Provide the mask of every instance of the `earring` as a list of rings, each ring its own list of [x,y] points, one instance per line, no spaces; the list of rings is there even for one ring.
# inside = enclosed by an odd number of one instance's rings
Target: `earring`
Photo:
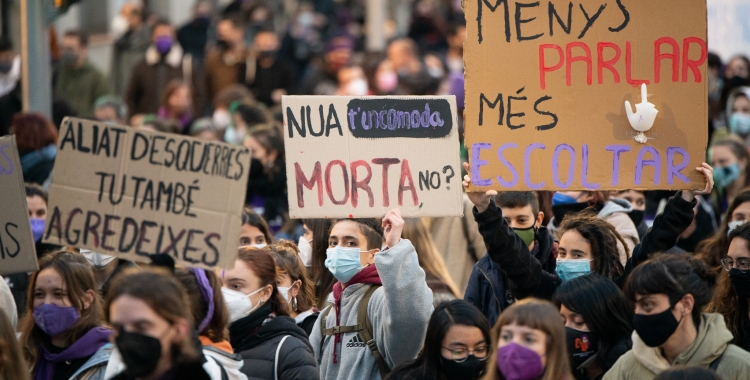
[[[297,304],[296,295],[293,299],[293,310],[298,311],[297,306]]]

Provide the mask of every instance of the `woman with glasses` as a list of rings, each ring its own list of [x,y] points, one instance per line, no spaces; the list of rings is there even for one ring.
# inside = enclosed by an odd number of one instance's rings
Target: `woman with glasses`
[[[722,314],[728,329],[732,332],[734,338],[733,343],[750,352],[750,309],[748,300],[750,299],[750,224],[744,224],[733,231],[729,236],[730,242],[727,256],[721,260],[724,271],[720,276],[714,296],[708,307],[708,311]]]
[[[415,360],[403,364],[392,371],[386,380],[415,379],[437,380],[442,379],[450,380],[457,379],[479,379],[485,372],[486,362],[491,350],[490,343],[490,328],[486,319],[476,307],[463,300],[452,300],[441,304],[436,307],[429,321],[423,350]]]

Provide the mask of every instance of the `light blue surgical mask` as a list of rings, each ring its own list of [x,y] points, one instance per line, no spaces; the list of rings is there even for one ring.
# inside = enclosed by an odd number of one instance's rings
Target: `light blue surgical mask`
[[[327,257],[325,261],[325,265],[334,276],[337,279],[342,283],[346,283],[358,273],[363,267],[360,260],[360,253],[365,251],[361,251],[356,247],[349,248],[337,246],[326,249]]]
[[[750,115],[736,112],[730,116],[730,130],[732,133],[744,136],[748,135],[750,132]]]
[[[739,176],[741,171],[738,162],[737,162],[725,167],[719,167],[715,168],[713,175],[716,186],[720,188],[725,188],[734,182]]]
[[[559,278],[564,282],[590,273],[591,269],[590,262],[593,260],[583,259],[558,259],[556,262],[556,272]]]
[[[578,199],[568,195],[557,192],[556,191],[553,195],[552,201],[552,205],[556,205],[569,204],[578,203]]]

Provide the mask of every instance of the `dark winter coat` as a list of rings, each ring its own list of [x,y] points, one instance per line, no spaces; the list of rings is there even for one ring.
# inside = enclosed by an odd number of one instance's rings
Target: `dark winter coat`
[[[253,335],[253,339],[242,347],[242,351],[238,351],[244,362],[241,370],[250,380],[257,379],[275,379],[274,370],[278,369],[278,379],[319,379],[319,374],[313,354],[313,350],[304,331],[296,325],[295,321],[289,317],[279,315],[266,323]],[[278,368],[274,368],[277,346],[285,336],[290,336],[284,342],[279,352]]]
[[[530,254],[527,246],[503,218],[501,211],[492,200],[485,212],[479,213],[475,207],[473,212],[488,251],[489,257],[496,263],[498,268],[508,280],[510,290],[516,299],[531,297],[550,300],[561,281],[557,275],[544,271],[538,259]],[[623,274],[612,280],[622,288],[628,275],[637,265],[649,259],[652,254],[664,251],[674,246],[679,236],[691,223],[694,215],[693,211],[696,201],[687,202],[678,194],[669,199],[663,214],[656,217],[652,229],[647,233],[642,242],[634,248],[632,257],[627,261]]]
[[[488,256],[484,256],[473,268],[463,299],[473,304],[486,316],[492,327],[502,311],[515,301],[509,287],[508,280],[495,262]],[[549,273],[555,274],[556,255],[557,251],[556,244],[549,230],[545,227],[541,227],[537,235],[534,251],[534,256],[542,263],[542,269]]]

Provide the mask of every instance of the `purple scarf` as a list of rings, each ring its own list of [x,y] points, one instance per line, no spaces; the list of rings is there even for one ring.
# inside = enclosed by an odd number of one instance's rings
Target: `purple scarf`
[[[34,373],[34,379],[39,380],[52,379],[54,372],[54,367],[56,363],[78,359],[93,355],[101,347],[110,342],[110,337],[114,331],[101,327],[94,327],[62,352],[56,354],[49,351],[45,343],[40,348]]]
[[[180,116],[177,120],[180,124],[183,129],[183,131],[190,126],[190,122],[192,121],[192,116],[190,112],[186,112]],[[165,106],[161,106],[157,111],[157,116],[159,119],[166,120],[170,119],[167,110]]]

